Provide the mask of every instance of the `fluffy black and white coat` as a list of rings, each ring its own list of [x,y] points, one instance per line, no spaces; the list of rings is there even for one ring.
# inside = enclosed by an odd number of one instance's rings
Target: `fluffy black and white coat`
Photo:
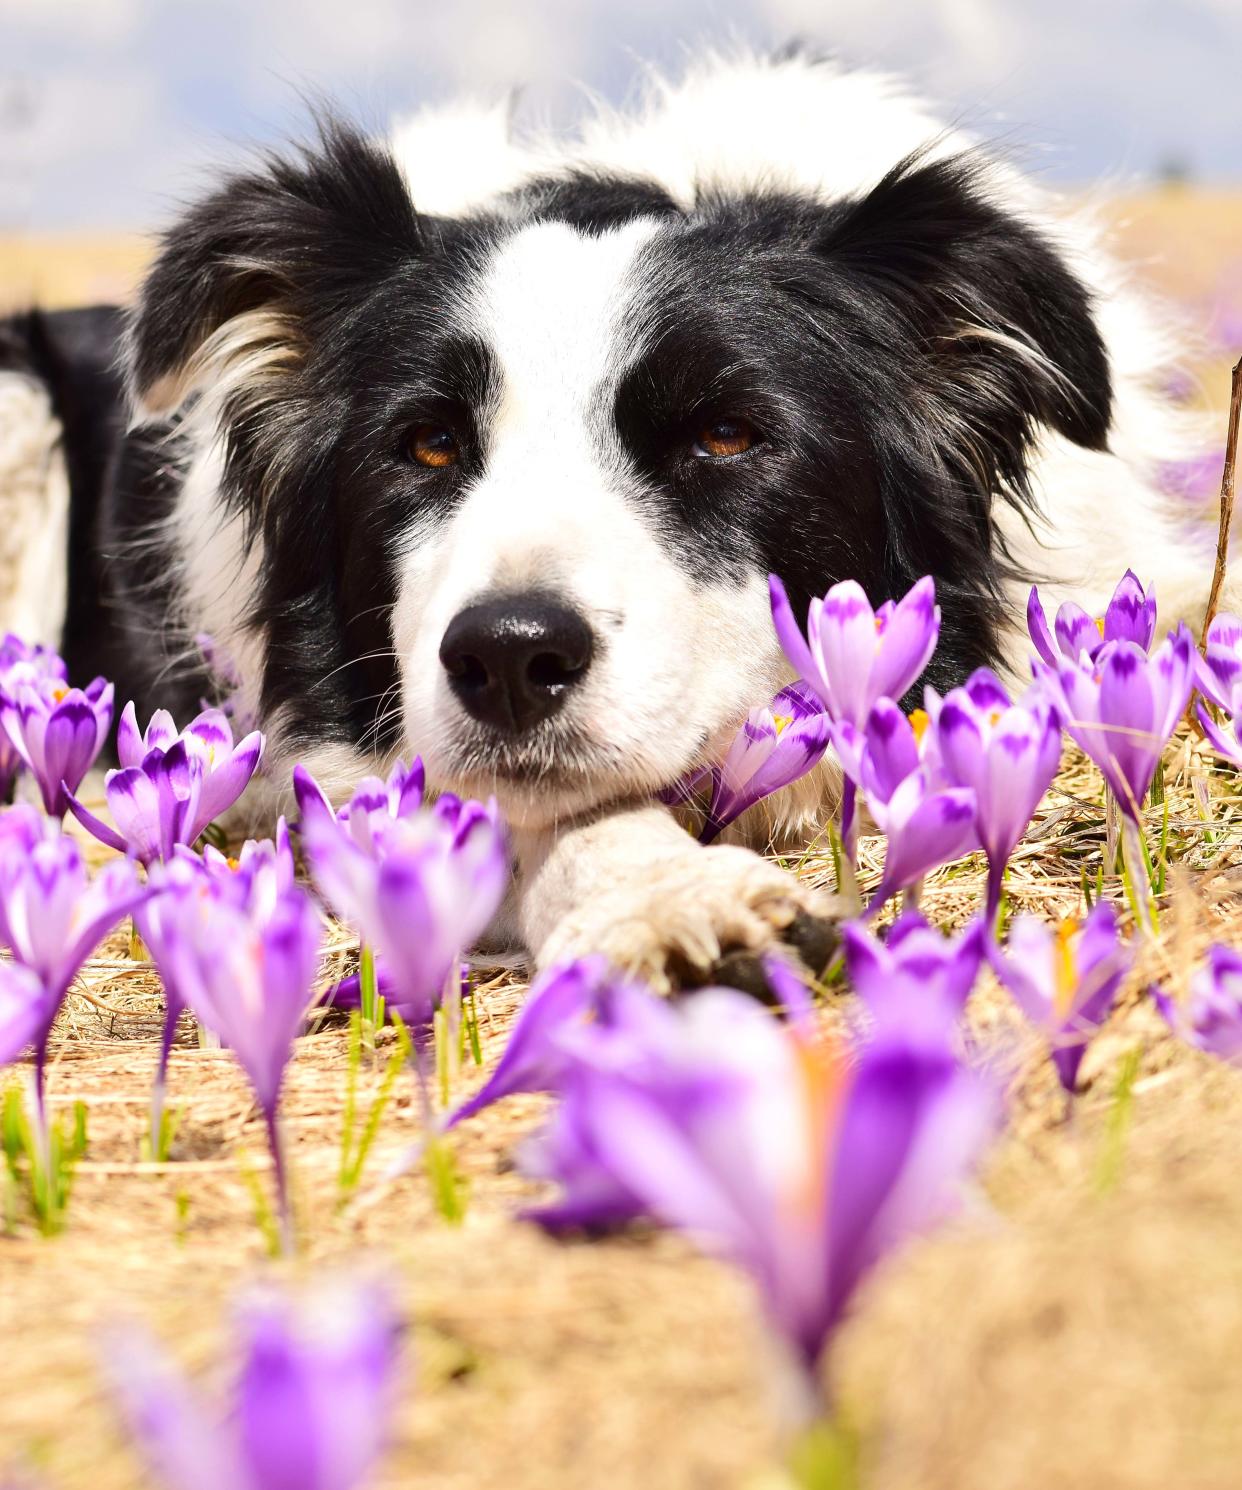
[[[63,647],[75,678],[106,672],[142,714],[161,703],[187,714],[210,688],[191,639],[207,632],[240,673],[241,704],[269,733],[268,779],[279,791],[299,758],[335,793],[388,757],[419,752],[435,787],[500,797],[519,851],[511,929],[541,958],[600,948],[655,975],[701,976],[730,947],[760,947],[820,903],[738,844],[699,850],[652,795],[718,753],[744,714],[788,678],[769,618],[766,575],[780,573],[796,605],[852,576],[878,601],[933,573],[945,622],[929,681],[951,686],[977,665],[1014,662],[1026,585],[1098,612],[1127,563],[1156,584],[1167,620],[1201,607],[1210,566],[1174,527],[1156,487],[1159,464],[1184,452],[1179,417],[1153,390],[1167,351],[1157,320],[1114,271],[1088,226],[930,114],[889,79],[793,53],[708,59],[676,85],[657,81],[632,115],[599,114],[572,141],[512,140],[502,111],[461,107],[416,116],[381,142],[329,123],[313,145],[227,179],[168,230],[135,308],[15,318],[0,333],[0,562],[5,624]],[[821,820],[831,771],[778,802],[756,831],[794,839]]]

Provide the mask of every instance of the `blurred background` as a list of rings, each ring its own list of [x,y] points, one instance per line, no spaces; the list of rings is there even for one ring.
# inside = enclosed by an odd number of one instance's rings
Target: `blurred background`
[[[1104,182],[1131,256],[1209,322],[1236,299],[1231,286],[1242,274],[1242,0],[82,0],[80,0],[0,0],[0,303],[125,295],[147,253],[140,234],[159,226],[209,179],[211,168],[303,128],[307,96],[325,96],[378,129],[390,115],[463,90],[494,97],[518,89],[519,120],[568,126],[592,93],[620,102],[639,85],[644,62],[675,69],[696,47],[739,39],[770,47],[798,37],[856,62],[903,72],[950,117],[1015,153],[1027,168],[1071,189]]]

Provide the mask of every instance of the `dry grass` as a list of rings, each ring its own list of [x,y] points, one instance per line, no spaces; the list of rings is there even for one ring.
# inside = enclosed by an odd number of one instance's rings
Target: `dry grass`
[[[341,1264],[377,1267],[394,1280],[411,1327],[395,1444],[378,1483],[483,1490],[573,1490],[600,1485],[676,1490],[759,1487],[778,1452],[765,1354],[744,1283],[669,1235],[558,1244],[510,1218],[532,1189],[510,1166],[514,1142],[540,1119],[540,1099],[518,1098],[461,1131],[457,1156],[469,1182],[469,1215],[460,1230],[437,1218],[422,1178],[408,1175],[342,1215],[335,1208],[335,1171],[344,1096],[345,1034],[333,1024],[299,1041],[285,1106],[304,1252],[294,1266],[266,1262],[240,1163],[264,1169],[262,1127],[229,1056],[200,1049],[187,1026],[172,1059],[171,1102],[186,1109],[170,1165],[137,1162],[160,1019],[158,984],[117,938],[89,968],[58,1029],[49,1087],[54,1105],[87,1102],[91,1140],[63,1236],[44,1241],[24,1226],[0,1245],[0,1455],[25,1454],[61,1490],[121,1490],[139,1483],[101,1382],[101,1326],[119,1315],[147,1320],[190,1367],[210,1369],[228,1334],[221,1304],[236,1286],[273,1271],[305,1283]],[[1181,991],[1211,938],[1235,938],[1242,918],[1242,801],[1236,783],[1184,739],[1167,759],[1173,872],[1160,932],[1083,1067],[1086,1088],[1070,1116],[1037,1042],[988,978],[971,1001],[971,1032],[980,1056],[1012,1072],[1012,1121],[983,1178],[981,1205],[953,1230],[912,1247],[874,1277],[828,1363],[840,1401],[861,1432],[867,1490],[1041,1490],[1237,1485],[1242,1438],[1242,1189],[1236,1181],[1242,1118],[1242,1076],[1173,1043],[1139,991],[1154,976]],[[1081,910],[1083,869],[1093,876],[1102,848],[1099,782],[1073,753],[1013,865],[1012,904],[1051,918]],[[975,860],[932,878],[924,906],[942,924],[960,924],[980,903],[982,868]],[[494,1063],[521,999],[520,984],[502,978],[480,996],[486,1067]],[[1142,1052],[1129,1129],[1119,1150],[1108,1135],[1118,1065],[1135,1046]],[[408,1087],[385,1122],[372,1176],[418,1135],[417,1111]],[[1155,203],[1173,253],[1197,198]],[[1215,838],[1204,833],[1190,783],[1209,780]],[[798,872],[826,879],[824,857],[810,854]],[[1242,211],[1229,202],[1205,209],[1207,224]],[[1234,240],[1225,235],[1201,275],[1211,274]],[[863,866],[874,874],[880,845],[864,841]],[[1108,1156],[1120,1157],[1115,1185],[1101,1181]],[[840,1019],[850,996],[840,994],[822,1017]],[[1181,258],[1179,294],[1198,293]]]

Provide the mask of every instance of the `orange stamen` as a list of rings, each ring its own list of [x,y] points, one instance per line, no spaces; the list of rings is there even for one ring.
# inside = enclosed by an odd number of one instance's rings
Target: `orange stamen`
[[[1079,929],[1079,923],[1073,918],[1064,918],[1058,925],[1055,935],[1055,978],[1054,1011],[1059,1018],[1063,1019],[1069,1016],[1077,984],[1077,972],[1074,942]]]

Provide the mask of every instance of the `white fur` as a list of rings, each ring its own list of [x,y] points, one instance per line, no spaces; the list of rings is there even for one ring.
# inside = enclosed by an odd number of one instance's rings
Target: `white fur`
[[[603,798],[653,792],[675,780],[695,762],[705,743],[702,720],[713,737],[731,725],[750,697],[770,693],[779,678],[765,585],[757,575],[749,585],[692,583],[644,510],[610,423],[614,389],[633,351],[628,331],[630,302],[641,281],[642,249],[657,225],[641,219],[615,232],[585,239],[560,222],[526,227],[505,241],[486,268],[478,296],[467,308],[471,324],[498,361],[501,387],[490,421],[486,469],[445,527],[409,536],[392,630],[404,677],[406,739],[423,754],[431,779],[501,793],[509,813],[527,824],[552,822]],[[457,612],[487,595],[549,589],[585,616],[599,640],[596,660],[558,718],[585,739],[573,782],[547,781],[526,790],[461,773],[471,727],[449,689],[437,656],[444,631]]]
[[[0,373],[0,597],[0,631],[14,631],[27,641],[56,646],[60,641],[67,608],[69,483],[62,449],[63,432],[44,388],[23,374]]]

